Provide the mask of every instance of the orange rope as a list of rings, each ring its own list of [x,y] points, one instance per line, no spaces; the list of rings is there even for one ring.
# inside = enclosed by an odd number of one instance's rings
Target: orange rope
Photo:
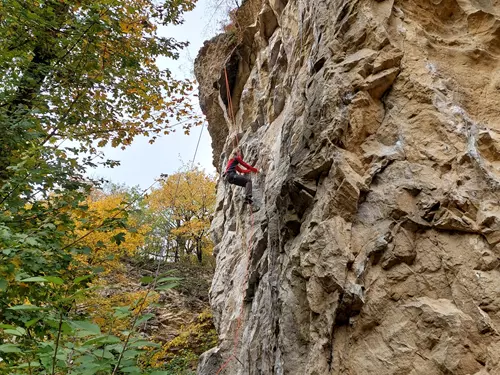
[[[243,321],[244,300],[242,299],[239,313],[237,318],[233,341],[233,347],[232,352],[228,359],[221,365],[216,374],[218,375],[235,359],[241,363],[237,357],[236,354],[240,341],[240,331]],[[250,265],[252,242],[251,243],[254,227],[254,218],[251,204],[248,204],[248,206],[251,218],[251,228],[249,241],[245,241],[246,245],[246,254],[247,258],[245,274],[243,283],[241,286],[241,294],[244,295],[248,282]],[[224,67],[224,71],[226,87],[226,91],[228,99],[228,112],[233,125],[236,126],[235,115],[234,115],[232,99],[226,66]],[[234,143],[235,149],[238,145],[239,141],[238,136],[238,132],[236,132],[236,136]]]
[[[234,113],[233,108],[232,96],[231,94],[227,71],[226,67],[224,67],[225,80],[226,88],[226,92],[228,100],[228,110],[230,117],[231,120],[234,126],[236,126],[236,122]],[[237,147],[239,143],[238,137],[238,133],[236,131],[236,137],[234,141],[234,147]]]

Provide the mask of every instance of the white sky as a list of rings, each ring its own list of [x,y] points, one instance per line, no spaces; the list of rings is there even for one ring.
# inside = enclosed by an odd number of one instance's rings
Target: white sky
[[[178,170],[182,163],[190,163],[193,157],[200,133],[201,127],[194,128],[189,136],[183,134],[182,126],[179,126],[177,132],[159,138],[152,146],[145,137],[139,137],[124,151],[118,148],[106,147],[103,150],[107,159],[119,160],[121,165],[112,169],[100,167],[90,174],[94,177],[103,177],[115,183],[123,183],[129,186],[134,186],[138,185],[142,188],[148,188],[161,173],[170,174]],[[226,0],[198,0],[196,8],[191,12],[186,13],[184,17],[185,21],[182,25],[163,28],[162,35],[173,37],[179,41],[189,41],[190,45],[182,51],[179,59],[174,61],[163,59],[158,62],[161,68],[168,67],[173,73],[176,78],[186,77],[193,78],[193,62],[204,41],[211,38],[216,34],[219,23],[227,10],[225,4]],[[215,173],[212,161],[211,139],[205,126],[195,162],[200,164],[208,173]]]

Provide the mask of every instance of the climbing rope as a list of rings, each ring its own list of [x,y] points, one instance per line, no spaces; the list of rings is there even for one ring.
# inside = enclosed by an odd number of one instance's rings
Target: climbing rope
[[[226,66],[224,66],[225,83],[226,87],[226,92],[228,100],[228,112],[230,119],[230,120],[235,128],[236,128],[236,123],[235,116],[233,109],[232,95],[231,92]],[[238,147],[239,142],[238,135],[238,130],[236,129],[236,136],[234,140],[234,148]]]
[[[251,221],[251,229],[248,240],[244,240],[246,247],[246,267],[243,282],[241,285],[241,294],[242,298],[237,318],[236,319],[236,326],[234,330],[232,354],[227,359],[220,367],[216,373],[218,375],[231,364],[232,360],[237,360],[242,366],[243,364],[238,358],[236,354],[240,343],[240,331],[243,324],[244,304],[244,297],[248,283],[251,257],[252,239],[254,228],[254,217],[251,203],[247,205]],[[234,112],[231,91],[226,66],[224,66],[224,72],[227,96],[228,98],[228,113],[233,126],[236,127],[236,122]],[[234,147],[236,148],[239,142],[238,133],[236,130],[236,136],[234,140]],[[242,233],[245,233],[244,229]]]

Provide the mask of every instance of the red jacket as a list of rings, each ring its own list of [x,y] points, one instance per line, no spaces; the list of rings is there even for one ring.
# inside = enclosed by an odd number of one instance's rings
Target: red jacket
[[[253,172],[255,173],[259,171],[258,170],[245,162],[238,156],[229,160],[225,171],[226,174],[238,172],[246,174]],[[240,168],[238,164],[240,164],[246,168],[248,169],[244,169]]]

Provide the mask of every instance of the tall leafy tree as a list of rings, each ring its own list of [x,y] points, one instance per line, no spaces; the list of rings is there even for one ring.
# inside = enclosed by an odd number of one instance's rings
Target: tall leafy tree
[[[145,250],[165,257],[171,261],[178,261],[184,256],[195,255],[198,262],[202,263],[204,254],[211,254],[212,244],[208,232],[215,204],[215,182],[213,177],[198,169],[177,172],[169,176],[162,182],[160,187],[152,192],[146,201],[151,217],[151,232],[148,238]]]
[[[195,5],[193,0],[170,0],[163,3],[151,0],[9,0],[0,3],[0,75],[3,84],[0,90],[0,141],[2,145],[0,157],[0,174],[5,178],[6,170],[26,148],[67,139],[77,141],[93,151],[95,142],[102,146],[110,142],[113,146],[128,145],[137,134],[149,136],[168,131],[172,121],[176,122],[191,112],[191,106],[184,96],[192,89],[191,82],[175,80],[169,71],[159,69],[155,62],[159,56],[177,58],[178,50],[186,44],[157,34],[159,25],[181,23],[181,14]]]
[[[0,78],[2,85],[0,93],[0,203],[5,209],[0,212],[11,214],[28,203],[40,208],[37,202],[48,198],[48,194],[72,194],[67,201],[74,203],[82,189],[88,189],[88,181],[83,176],[86,168],[94,166],[97,162],[96,147],[108,144],[125,147],[138,135],[150,136],[153,141],[158,134],[171,132],[172,122],[185,121],[187,127],[196,122],[191,116],[191,104],[186,98],[192,88],[192,82],[176,80],[168,70],[160,70],[155,62],[159,56],[177,58],[179,49],[186,44],[158,34],[158,26],[182,22],[182,13],[194,7],[194,0],[32,0],[0,1]],[[52,214],[58,210],[50,204],[44,208]],[[25,221],[9,217],[10,221],[25,224]]]
[[[182,13],[195,7],[193,0],[0,0],[0,178],[0,359],[0,374],[120,373],[122,366],[134,367],[123,354],[128,345],[122,344],[108,353],[95,347],[103,342],[76,339],[100,334],[98,327],[77,321],[86,318],[76,309],[77,299],[82,298],[92,266],[81,262],[78,256],[92,251],[98,242],[84,241],[105,231],[124,226],[120,209],[115,214],[94,220],[88,228],[88,196],[98,182],[86,178],[86,169],[99,163],[114,164],[100,159],[97,146],[127,147],[137,135],[149,136],[152,141],[160,134],[170,132],[174,123],[187,120],[187,124],[197,123],[191,116],[191,107],[186,97],[192,88],[192,82],[176,80],[168,70],[160,70],[155,62],[160,55],[175,58],[185,43],[158,35],[159,26],[182,22]],[[71,366],[81,366],[80,372],[71,371]],[[113,236],[118,245],[123,236]],[[83,361],[74,362],[78,355]]]

